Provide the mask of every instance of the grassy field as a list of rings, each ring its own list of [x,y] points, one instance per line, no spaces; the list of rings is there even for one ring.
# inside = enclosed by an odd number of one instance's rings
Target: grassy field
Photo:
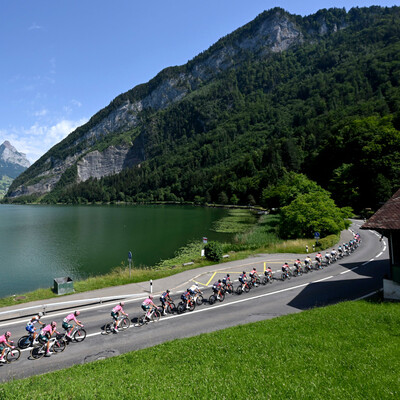
[[[354,399],[400,399],[400,304],[364,301],[348,302],[251,324],[226,329],[221,331],[186,339],[173,341],[147,349],[84,365],[78,365],[69,369],[27,379],[7,383],[0,386],[0,399],[103,399],[111,397],[126,399],[295,399]],[[135,337],[132,329],[132,342]]]
[[[222,261],[225,262],[246,258],[259,253],[304,253],[307,244],[311,252],[315,240],[305,239],[282,241],[276,234],[276,228],[280,218],[276,215],[262,215],[258,220],[250,210],[232,209],[226,219],[218,220],[217,226],[225,232],[237,233],[233,242],[223,244],[223,251],[230,256]],[[107,274],[90,277],[86,279],[74,282],[74,288],[76,293],[108,287],[158,279],[176,274],[186,270],[198,268],[214,263],[200,256],[203,245],[200,241],[190,243],[178,250],[173,258],[161,261],[157,265],[146,268],[134,268],[130,276],[128,267],[123,263]],[[0,299],[0,307],[8,306],[57,297],[49,287],[16,296],[5,297]],[[320,240],[320,249],[324,249],[332,246],[339,241],[339,236],[333,235]],[[184,266],[187,262],[193,262],[193,264]]]

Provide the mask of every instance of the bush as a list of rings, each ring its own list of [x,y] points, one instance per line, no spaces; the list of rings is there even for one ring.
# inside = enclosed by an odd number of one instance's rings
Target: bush
[[[206,258],[212,261],[216,261],[217,262],[221,260],[223,255],[223,252],[221,244],[217,242],[209,242],[205,247],[205,254]]]

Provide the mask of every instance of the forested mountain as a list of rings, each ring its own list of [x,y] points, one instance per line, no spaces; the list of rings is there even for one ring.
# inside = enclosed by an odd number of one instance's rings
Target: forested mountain
[[[287,171],[303,172],[330,192],[340,206],[350,205],[357,210],[367,207],[375,208],[400,186],[400,8],[363,8],[322,10],[313,15],[305,17],[291,15],[279,8],[262,13],[253,21],[229,35],[183,66],[164,69],[151,81],[122,94],[52,149],[13,182],[7,196],[9,201],[25,196],[30,200],[40,198],[42,202],[143,201],[187,201],[251,204],[263,204],[266,190],[277,184]]]

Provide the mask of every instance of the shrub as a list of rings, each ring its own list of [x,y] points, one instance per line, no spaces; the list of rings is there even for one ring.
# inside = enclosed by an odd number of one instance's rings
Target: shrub
[[[221,260],[223,255],[223,252],[221,244],[217,242],[209,242],[205,247],[205,254],[206,258],[212,261],[216,261],[217,262]]]

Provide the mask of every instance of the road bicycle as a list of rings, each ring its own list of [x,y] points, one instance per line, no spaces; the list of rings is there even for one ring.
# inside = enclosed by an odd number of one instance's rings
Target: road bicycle
[[[50,343],[49,347],[49,351],[54,353],[55,354],[65,351],[66,343],[61,333],[60,335],[58,335],[54,338],[49,339]],[[40,359],[46,354],[47,344],[39,339],[39,344],[35,346],[31,349],[30,356],[31,354],[32,359]]]
[[[153,307],[149,314],[149,316],[147,312],[140,316],[137,320],[137,325],[139,326],[143,326],[143,325],[148,323],[149,322],[158,322],[161,316],[161,312],[158,307]]]
[[[67,342],[67,343],[71,341],[78,342],[82,342],[86,337],[86,330],[82,327],[78,325],[75,325],[70,336],[67,336],[68,331],[65,332],[64,336],[64,340],[68,341]]]
[[[298,268],[297,267],[293,270],[292,274],[294,277],[303,275],[303,271],[302,267]]]
[[[237,288],[236,289],[236,294],[240,295],[244,292],[248,293],[250,291],[251,287],[249,283],[249,282],[246,281],[244,284],[239,282],[239,284]]]
[[[224,283],[224,289],[226,293],[232,294],[234,293],[234,289],[233,284],[229,281],[228,281]]]
[[[189,298],[189,300],[185,301],[180,301],[180,303],[178,305],[177,310],[178,314],[184,313],[187,310],[192,311],[195,309],[196,305],[195,300],[194,302],[193,298]]]
[[[165,312],[168,313],[173,314],[176,310],[176,308],[175,303],[171,300],[165,300]],[[164,310],[163,304],[158,307],[162,310]]]
[[[273,278],[272,273],[270,273],[266,271],[265,270],[264,275],[261,280],[261,282],[264,286],[265,285],[268,283],[272,284],[273,280]]]
[[[291,271],[289,270],[285,270],[287,271],[282,272],[281,277],[282,281],[285,281],[286,279],[290,280],[291,278]]]
[[[21,354],[20,349],[17,349],[19,348],[13,346],[12,348],[8,347],[6,347],[4,354],[4,358],[8,364],[18,360],[19,359]],[[13,344],[13,342],[9,342],[12,344]]]
[[[118,317],[118,321],[120,321],[118,325],[117,331],[123,331],[129,328],[130,324],[130,320],[129,320],[128,316],[122,315]],[[106,334],[109,334],[114,331],[115,322],[113,319],[113,321],[106,324],[104,330]]]
[[[218,291],[216,288],[215,290],[213,289],[214,292],[213,293],[209,298],[208,301],[210,305],[214,304],[218,299],[220,303],[221,302],[225,299],[225,292],[223,288],[221,288],[219,297],[218,295]]]
[[[34,344],[33,334],[31,333],[32,334],[22,336],[18,341],[17,344],[20,349],[25,349],[29,347],[32,347]]]
[[[257,275],[249,281],[249,285],[252,287],[256,287],[260,285],[261,283],[261,281],[258,275]]]
[[[204,301],[203,294],[201,291],[194,293],[193,299],[196,304],[197,305],[199,306],[203,304]]]

